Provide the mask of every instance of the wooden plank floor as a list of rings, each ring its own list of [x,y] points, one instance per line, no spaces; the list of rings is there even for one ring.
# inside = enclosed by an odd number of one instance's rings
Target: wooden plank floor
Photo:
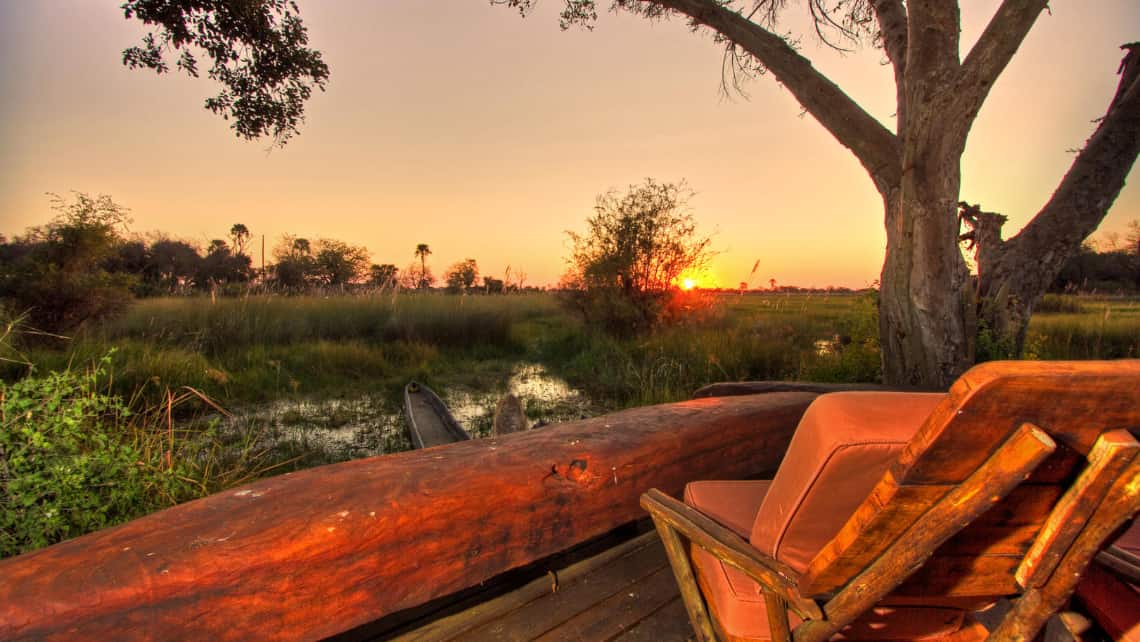
[[[441,619],[396,638],[404,642],[436,640],[556,641],[569,640],[635,642],[692,640],[693,635],[663,548],[655,532],[650,532],[528,584],[512,592]]]

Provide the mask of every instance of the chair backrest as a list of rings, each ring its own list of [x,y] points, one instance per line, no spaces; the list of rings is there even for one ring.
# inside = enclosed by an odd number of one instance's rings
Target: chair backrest
[[[1107,362],[995,362],[978,365],[960,378],[837,535],[814,557],[799,581],[801,595],[833,594],[859,579],[905,536],[912,537],[929,523],[948,532],[926,563],[892,592],[893,597],[956,599],[1017,594],[1044,583],[1085,528],[1092,511],[1109,497],[1120,514],[1135,512],[1140,482],[1135,435],[1140,427],[1140,360]],[[1006,445],[1028,434],[1029,429],[1053,451],[1025,469],[1033,472],[1020,484],[1020,477],[999,491],[989,489],[979,472],[988,465],[1000,471]],[[930,509],[938,504],[971,497],[967,482],[978,486],[975,492],[994,493],[987,509],[967,525],[937,522]],[[1098,528],[1113,530],[1128,518],[1115,515],[1099,518]],[[951,506],[942,512],[955,518]]]

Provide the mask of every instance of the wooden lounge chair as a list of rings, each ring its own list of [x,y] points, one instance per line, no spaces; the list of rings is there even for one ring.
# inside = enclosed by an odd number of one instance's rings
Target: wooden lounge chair
[[[778,472],[772,481],[714,481],[689,483],[683,503],[654,489],[641,497],[663,540],[698,639],[758,640],[899,639],[1033,639],[1053,613],[1066,603],[1090,560],[1140,508],[1140,446],[1129,431],[1140,427],[1140,360],[1108,362],[993,362],[972,368],[944,394],[846,392],[819,396],[804,415]],[[969,614],[1001,598],[1010,598],[1012,607],[987,628]]]

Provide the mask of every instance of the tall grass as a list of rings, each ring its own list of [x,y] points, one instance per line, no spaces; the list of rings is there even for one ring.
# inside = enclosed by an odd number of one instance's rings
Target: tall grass
[[[624,341],[586,330],[562,336],[562,344],[550,345],[545,356],[549,367],[613,407],[669,402],[689,398],[695,389],[717,381],[764,380],[878,381],[880,373],[874,300],[867,296],[778,295],[770,297],[752,296],[720,298],[718,311],[700,322],[663,328],[649,336]]]
[[[118,318],[89,329],[59,349],[29,348],[30,359],[46,370],[65,369],[70,364],[90,363],[115,346],[116,391],[126,395],[141,389],[146,396],[165,386],[190,386],[235,403],[264,401],[290,394],[313,395],[344,393],[381,386],[394,391],[407,374],[424,376],[446,367],[448,361],[478,356],[491,359],[526,351],[513,332],[515,325],[546,315],[557,314],[556,304],[549,296],[463,297],[423,294],[396,296],[362,296],[308,297],[259,296],[234,299],[180,298],[142,300]]]
[[[396,296],[283,297],[261,296],[211,301],[207,299],[158,299],[139,302],[118,319],[101,327],[97,337],[106,340],[130,338],[157,344],[184,347],[209,355],[222,354],[238,346],[294,344],[309,341],[357,340],[379,342],[400,340],[449,347],[479,343],[502,345],[509,342],[511,323],[519,318],[542,313],[549,305],[546,299],[538,297],[468,297],[416,294]]]
[[[1140,357],[1140,301],[1108,298],[1070,298],[1071,303],[1067,304],[1067,311],[1059,313],[1037,313],[1031,320],[1026,343],[1026,356],[1030,358],[1071,360],[1133,358]],[[1082,312],[1076,314],[1070,310],[1075,303]]]

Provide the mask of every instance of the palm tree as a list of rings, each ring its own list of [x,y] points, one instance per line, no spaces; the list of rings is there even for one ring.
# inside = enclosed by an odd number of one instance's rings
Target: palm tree
[[[231,228],[230,233],[236,254],[240,255],[244,255],[246,246],[251,234],[247,226],[241,223],[236,223]]]
[[[428,245],[424,243],[421,243],[417,245],[414,255],[421,259],[421,268],[420,287],[422,288],[426,287],[426,256],[430,255],[431,251]]]

